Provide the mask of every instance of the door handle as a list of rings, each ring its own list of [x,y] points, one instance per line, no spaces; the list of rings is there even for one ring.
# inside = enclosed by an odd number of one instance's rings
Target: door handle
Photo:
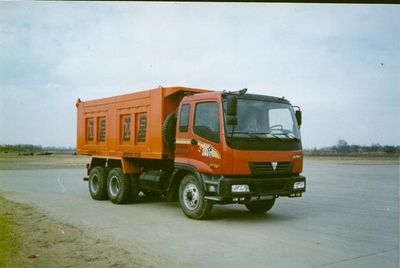
[[[194,145],[198,145],[198,141],[195,139],[191,139],[191,144]]]

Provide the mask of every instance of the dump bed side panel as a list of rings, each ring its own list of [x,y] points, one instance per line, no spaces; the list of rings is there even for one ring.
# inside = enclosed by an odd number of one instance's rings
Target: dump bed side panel
[[[164,88],[160,87],[155,89],[119,96],[83,102],[78,100],[77,105],[77,154],[82,154],[95,156],[114,157],[144,158],[153,159],[172,158],[172,154],[164,147],[162,137],[162,124],[165,117],[171,112],[176,110],[182,97],[184,92],[204,92],[204,90],[191,89],[178,87],[170,88]]]

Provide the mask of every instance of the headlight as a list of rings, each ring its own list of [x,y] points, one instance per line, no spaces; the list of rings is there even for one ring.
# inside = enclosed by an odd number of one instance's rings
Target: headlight
[[[296,190],[300,189],[304,189],[305,185],[305,182],[303,181],[299,181],[301,182],[295,182],[293,186],[293,189]]]
[[[231,188],[231,192],[250,192],[249,187],[248,185],[232,185]]]

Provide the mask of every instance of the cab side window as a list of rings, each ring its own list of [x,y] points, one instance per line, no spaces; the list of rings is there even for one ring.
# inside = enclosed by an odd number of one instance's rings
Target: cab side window
[[[220,133],[219,124],[219,117],[218,104],[215,102],[205,102],[196,104],[195,109],[195,114],[193,131],[198,135],[206,139],[214,142],[219,144],[219,137]]]
[[[181,108],[179,124],[179,131],[182,132],[187,132],[189,127],[189,121],[190,105],[188,104],[183,104]]]

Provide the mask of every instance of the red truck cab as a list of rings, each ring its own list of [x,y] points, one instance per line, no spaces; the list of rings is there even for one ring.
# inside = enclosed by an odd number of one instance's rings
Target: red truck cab
[[[175,147],[175,170],[191,170],[197,176],[201,177],[205,200],[220,203],[245,203],[250,210],[264,212],[272,206],[278,196],[300,197],[305,190],[305,177],[301,176],[303,161],[303,154],[300,136],[299,125],[301,121],[301,112],[295,112],[290,102],[282,98],[240,93],[213,92],[185,96],[182,100],[178,111]]]

